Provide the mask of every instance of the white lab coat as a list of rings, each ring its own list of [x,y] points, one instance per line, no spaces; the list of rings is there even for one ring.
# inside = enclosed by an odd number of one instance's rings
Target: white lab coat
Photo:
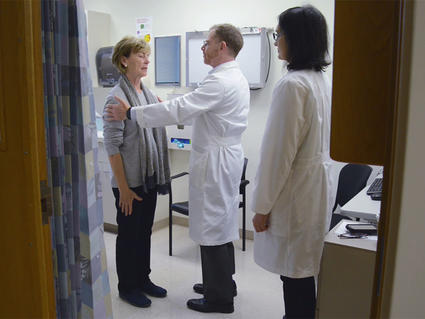
[[[239,68],[237,62],[233,61],[222,64],[211,70],[207,76],[196,90],[176,99],[156,104],[134,108],[131,114],[136,114],[137,122],[144,127],[150,127],[192,123],[192,148],[189,167],[189,229],[190,237],[196,242],[204,246],[220,245],[238,239],[239,235],[238,209],[239,205],[239,186],[242,172],[244,155],[241,143],[241,137],[247,125],[247,119],[249,108],[250,95],[248,83]]]
[[[325,234],[329,226],[331,210],[334,197],[331,176],[331,162],[329,155],[331,100],[331,88],[323,72],[303,71],[290,71],[278,81],[273,92],[272,101],[261,149],[260,161],[253,187],[252,211],[262,214],[270,213],[269,227],[267,231],[255,234],[254,253],[255,262],[269,271],[293,278],[302,278],[318,275]]]

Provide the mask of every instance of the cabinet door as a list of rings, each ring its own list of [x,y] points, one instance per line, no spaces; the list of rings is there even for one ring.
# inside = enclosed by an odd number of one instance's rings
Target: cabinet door
[[[335,23],[333,75],[332,118],[331,141],[331,157],[337,161],[383,165],[385,157],[390,141],[393,115],[396,103],[396,91],[398,63],[398,32],[400,7],[400,1],[357,1],[335,0]]]
[[[374,274],[374,268],[376,253],[370,250],[358,248],[343,240],[339,244],[325,242],[322,258],[321,269],[318,280],[318,286],[316,311],[316,317],[320,319],[323,318],[370,318],[370,312]]]

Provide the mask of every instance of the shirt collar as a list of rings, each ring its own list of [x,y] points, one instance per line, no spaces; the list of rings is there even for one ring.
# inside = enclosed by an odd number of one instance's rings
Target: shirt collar
[[[226,62],[221,64],[217,66],[211,70],[210,70],[208,74],[211,74],[217,72],[221,70],[229,69],[230,68],[234,68],[239,66],[238,61],[237,63],[234,59],[233,61]]]

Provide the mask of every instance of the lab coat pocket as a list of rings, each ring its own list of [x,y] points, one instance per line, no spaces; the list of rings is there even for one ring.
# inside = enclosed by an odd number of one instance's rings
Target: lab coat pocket
[[[201,153],[196,151],[193,148],[192,151],[189,170],[190,174],[190,182],[191,186],[198,188],[203,188],[205,184],[207,167],[208,161],[208,152]]]

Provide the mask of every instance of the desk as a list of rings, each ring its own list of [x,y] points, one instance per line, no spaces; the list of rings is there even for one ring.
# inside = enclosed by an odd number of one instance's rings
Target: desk
[[[322,257],[320,273],[318,279],[316,318],[369,318],[371,305],[377,241],[376,238],[372,239],[340,239],[335,232],[344,223],[348,221],[343,220],[329,232],[325,238],[324,248]],[[349,223],[358,223],[353,221],[349,221]]]
[[[364,188],[355,196],[343,206],[340,209],[340,214],[345,216],[364,219],[373,222],[377,222],[379,219],[380,209],[381,205],[381,201],[376,201],[371,199],[366,193],[370,185],[368,185]]]

